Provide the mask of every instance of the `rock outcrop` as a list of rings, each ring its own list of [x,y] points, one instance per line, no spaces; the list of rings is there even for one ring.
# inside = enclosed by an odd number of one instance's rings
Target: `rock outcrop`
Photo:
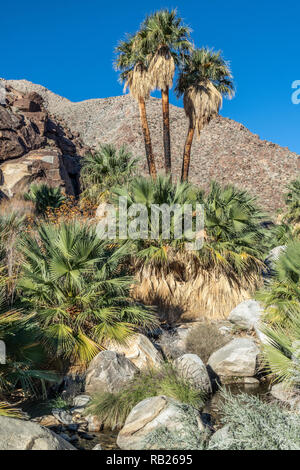
[[[124,354],[126,358],[130,360],[138,369],[157,368],[161,366],[162,362],[162,357],[160,353],[146,336],[142,334],[138,333],[131,336],[127,339],[126,343],[122,344],[111,341],[106,344],[107,349],[111,351],[115,351],[119,353]]]
[[[247,330],[251,330],[255,328],[258,324],[260,320],[261,316],[263,312],[263,308],[260,303],[256,301],[251,299],[243,302],[233,309],[229,315],[228,320],[237,326],[243,329]]]
[[[128,360],[125,356],[112,351],[102,351],[91,361],[86,374],[86,384],[85,388],[87,393],[91,394],[104,391],[113,392],[118,392],[128,381],[132,379],[138,370],[131,361]]]
[[[0,416],[0,450],[75,450],[75,448],[65,440],[56,434],[34,422]]]
[[[189,381],[196,387],[206,393],[211,393],[212,389],[210,379],[205,365],[199,356],[195,354],[185,354],[174,361],[174,365],[180,376]]]
[[[211,180],[216,180],[223,184],[232,183],[257,196],[265,209],[274,210],[283,205],[282,195],[286,190],[286,185],[300,173],[300,156],[283,147],[261,139],[239,123],[227,118],[220,116],[203,129],[200,139],[194,139],[192,150],[190,174],[191,181],[206,190]],[[141,171],[147,171],[143,139],[137,103],[129,95],[102,99],[93,99],[74,103],[53,93],[42,86],[31,83],[25,80],[12,80],[5,83],[24,93],[36,92],[43,97],[46,109],[56,120],[61,119],[67,123],[73,134],[78,133],[87,146],[96,147],[101,143],[111,143],[119,146],[126,143],[135,156],[141,156]],[[174,174],[180,175],[183,151],[188,125],[183,108],[170,105],[170,112],[172,160]],[[152,98],[147,101],[147,112],[154,152],[159,168],[163,167],[162,150],[162,133],[161,100]]]
[[[186,432],[183,416],[184,412],[180,408],[180,403],[165,396],[157,396],[143,400],[134,407],[127,418],[124,426],[118,435],[117,444],[121,449],[126,450],[157,449],[163,449],[168,450],[168,444],[161,440],[147,445],[147,439],[152,432],[160,428],[163,428],[169,431],[175,431],[178,435],[182,432]],[[199,434],[205,430],[205,427],[200,416],[195,409],[193,409],[194,417],[194,423],[193,428],[187,431]]]
[[[214,372],[216,374],[220,377],[230,378],[235,377],[251,377],[255,375],[257,364],[257,357],[259,353],[259,349],[252,338],[236,338],[226,345],[212,354],[209,359],[208,364]]]
[[[52,186],[61,186],[67,194],[76,195],[79,190],[79,173],[80,167],[79,162],[80,156],[87,152],[87,147],[83,145],[77,133],[71,133],[66,124],[50,115],[44,106],[43,99],[37,92],[21,93],[5,83],[5,95],[0,104],[0,189],[3,195],[9,198],[17,194],[24,192],[32,181],[38,182],[42,181]]]

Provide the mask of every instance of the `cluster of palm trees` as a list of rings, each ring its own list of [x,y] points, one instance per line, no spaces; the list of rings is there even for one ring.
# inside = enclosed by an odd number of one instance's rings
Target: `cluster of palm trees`
[[[178,97],[183,96],[184,108],[189,121],[189,128],[184,148],[181,181],[188,180],[192,144],[195,130],[199,135],[204,125],[217,115],[221,106],[223,96],[232,97],[234,93],[234,88],[231,72],[228,64],[222,57],[220,53],[205,48],[195,49],[190,39],[191,29],[185,25],[175,10],[168,10],[164,9],[146,17],[137,33],[130,35],[120,42],[116,49],[117,57],[115,63],[116,69],[120,71],[120,79],[130,91],[131,96],[138,102],[142,126],[149,173],[154,180],[157,176],[157,169],[151,141],[150,131],[147,119],[146,102],[152,90],[160,90],[162,99],[163,131],[164,161],[166,175],[171,176],[172,169],[169,107],[169,91],[173,84],[176,69],[179,71],[175,90]]]

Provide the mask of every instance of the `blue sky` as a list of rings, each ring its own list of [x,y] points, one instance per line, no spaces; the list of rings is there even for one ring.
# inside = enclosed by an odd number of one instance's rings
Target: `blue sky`
[[[300,154],[300,105],[291,104],[292,82],[300,79],[300,2],[288,0],[281,2],[266,0],[243,2],[235,0],[221,1],[217,0],[137,1],[126,2],[118,0],[111,1],[77,0],[53,0],[49,2],[15,0],[11,2],[2,2],[0,10],[1,15],[0,38],[0,77],[11,79],[26,78],[74,101],[92,98],[114,96],[123,93],[112,65],[114,47],[126,32],[135,32],[146,14],[164,7],[177,7],[180,14],[193,30],[193,39],[197,46],[207,46],[222,50],[225,58],[230,61],[237,89],[235,100],[225,102],[221,114],[242,123],[261,137],[287,147]],[[170,102],[181,105],[172,94]]]

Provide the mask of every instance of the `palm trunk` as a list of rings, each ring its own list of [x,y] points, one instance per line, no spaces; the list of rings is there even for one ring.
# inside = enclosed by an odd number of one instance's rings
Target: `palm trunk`
[[[165,90],[161,90],[162,98],[163,123],[163,134],[164,150],[165,166],[165,170],[166,174],[171,176],[171,152],[170,133],[169,110],[169,86]]]
[[[139,100],[139,109],[143,132],[146,155],[148,166],[150,176],[154,179],[156,179],[157,174],[154,156],[153,155],[151,140],[150,132],[146,113],[146,107],[144,98],[140,97]]]
[[[184,151],[182,168],[181,181],[183,182],[188,180],[189,171],[190,163],[191,150],[195,129],[195,127],[191,124],[190,124],[185,144]]]

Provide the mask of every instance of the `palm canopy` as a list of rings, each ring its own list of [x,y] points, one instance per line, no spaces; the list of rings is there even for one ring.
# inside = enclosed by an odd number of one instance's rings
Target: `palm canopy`
[[[138,34],[126,36],[125,40],[121,40],[115,50],[116,58],[114,65],[116,70],[120,71],[120,81],[124,83],[124,90],[129,88],[131,96],[137,100],[141,98],[145,99],[149,98],[151,87],[150,77],[148,71],[148,66],[149,64],[147,51],[145,48],[145,43],[138,40],[143,37],[143,33],[141,32]]]
[[[288,321],[291,315],[299,316],[300,312],[300,241],[292,241],[287,246],[285,250],[279,258],[275,266],[274,275],[264,290],[257,293],[257,298],[265,304],[267,314],[266,318],[270,321],[284,324]]]
[[[194,127],[200,132],[204,125],[209,122],[211,118],[217,115],[222,104],[222,96],[232,97],[234,93],[234,86],[232,81],[232,77],[229,65],[221,56],[221,52],[214,52],[205,48],[193,50],[189,55],[185,55],[182,61],[181,69],[176,86],[177,97],[184,96],[184,106],[186,113]]]
[[[244,191],[230,185],[223,187],[213,181],[209,194],[204,198],[205,218],[205,241],[203,249],[199,254],[202,263],[208,266],[213,265],[229,272],[243,273],[245,276],[247,272],[259,271],[263,265],[262,261],[269,248],[266,230],[263,226],[264,215],[256,204],[256,199]]]
[[[134,158],[131,152],[128,151],[124,145],[118,150],[114,145],[108,144],[103,144],[92,154],[90,153],[83,158],[81,172],[81,183],[84,191],[82,196],[86,196],[97,191],[98,195],[102,192],[108,190],[113,186],[117,184],[125,184],[132,176],[136,169],[138,159]]]
[[[44,183],[38,184],[32,183],[29,189],[29,192],[24,194],[24,199],[28,201],[32,201],[35,205],[35,209],[38,214],[45,215],[48,208],[52,209],[59,208],[63,204],[66,199],[66,197],[62,192],[60,187],[51,187]]]
[[[96,229],[73,222],[56,226],[45,224],[39,226],[37,236],[25,235],[22,241],[22,251],[24,258],[22,277],[19,284],[23,300],[34,313],[32,321],[40,327],[41,340],[47,349],[58,356],[88,361],[98,352],[103,340],[109,338],[122,342],[135,327],[148,327],[156,323],[153,315],[144,307],[137,305],[130,301],[129,294],[132,278],[126,274],[125,260],[129,253],[127,245],[115,246],[98,238]]]
[[[189,40],[190,32],[190,28],[183,24],[181,19],[177,14],[177,10],[171,10],[163,9],[147,17],[141,25],[141,31],[139,37],[141,46],[147,50],[151,57],[149,68],[153,87],[159,89],[164,90],[168,87],[172,87],[175,69],[175,65],[179,62],[178,54],[181,54],[190,50],[192,46]]]
[[[299,235],[300,231],[300,177],[290,183],[287,187],[288,191],[285,195],[285,201],[287,208],[283,221],[292,226],[294,235]]]

